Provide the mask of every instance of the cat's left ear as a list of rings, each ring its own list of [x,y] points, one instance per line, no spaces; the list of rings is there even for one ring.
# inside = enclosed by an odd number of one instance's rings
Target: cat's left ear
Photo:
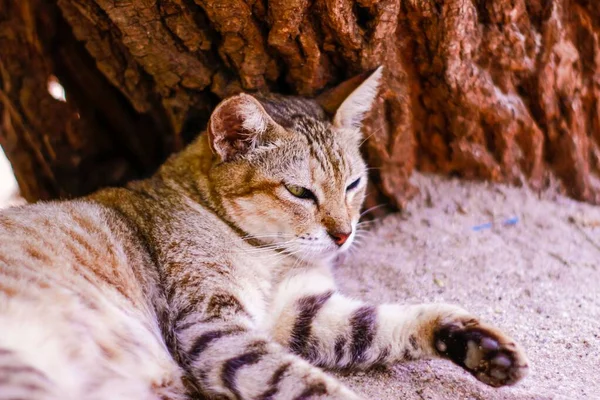
[[[343,83],[336,88],[320,96],[317,100],[326,111],[331,113],[335,112],[333,119],[333,125],[339,128],[355,129],[360,127],[364,118],[373,106],[378,93],[383,70],[382,65],[366,77],[364,73]]]
[[[267,113],[259,102],[250,95],[242,93],[222,101],[216,108],[209,120],[207,131],[212,150],[218,154],[223,161],[228,161],[252,151],[263,142],[268,131],[279,127]]]

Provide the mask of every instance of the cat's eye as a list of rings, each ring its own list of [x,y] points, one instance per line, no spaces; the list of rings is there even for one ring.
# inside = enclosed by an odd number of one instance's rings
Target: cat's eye
[[[294,185],[285,185],[285,187],[290,193],[296,197],[303,199],[310,199],[315,200],[316,198],[313,193],[310,190],[300,186]]]
[[[358,178],[347,186],[346,191],[349,191],[355,188],[359,185],[361,178]]]

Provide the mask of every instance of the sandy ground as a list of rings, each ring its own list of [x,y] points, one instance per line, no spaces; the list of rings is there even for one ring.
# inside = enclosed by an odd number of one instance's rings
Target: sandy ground
[[[448,302],[461,305],[486,321],[501,327],[524,347],[530,359],[531,371],[526,379],[512,388],[492,389],[480,383],[459,368],[444,360],[415,361],[402,364],[388,370],[368,372],[341,378],[349,385],[369,399],[600,399],[600,209],[547,192],[540,195],[524,189],[415,175],[414,180],[422,193],[403,214],[391,215],[375,223],[356,250],[346,257],[337,270],[345,293],[379,302]],[[493,228],[477,230],[472,227],[496,220]],[[513,217],[519,218],[517,224],[505,226],[500,222]]]

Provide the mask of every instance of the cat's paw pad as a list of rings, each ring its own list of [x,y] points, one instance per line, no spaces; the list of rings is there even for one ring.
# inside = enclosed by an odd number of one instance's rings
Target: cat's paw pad
[[[491,386],[497,387],[514,384],[526,376],[528,369],[528,362],[524,353],[514,341],[495,328],[480,323],[473,318],[461,321],[442,323],[435,333],[434,344],[437,351],[443,356],[450,359],[467,370],[479,380]]]

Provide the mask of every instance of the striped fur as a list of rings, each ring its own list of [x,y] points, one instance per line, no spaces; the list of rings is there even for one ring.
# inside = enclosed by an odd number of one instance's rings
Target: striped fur
[[[0,399],[117,399],[186,399],[201,394],[211,398],[275,400],[300,399],[356,399],[360,398],[319,368],[358,369],[423,357],[446,357],[488,384],[499,386],[516,382],[527,371],[523,352],[504,334],[479,322],[460,308],[448,305],[375,305],[348,298],[338,292],[331,273],[331,260],[352,245],[366,184],[366,169],[359,152],[360,133],[356,125],[374,100],[379,71],[341,105],[333,124],[316,102],[297,98],[233,96],[214,111],[207,133],[164,165],[153,178],[118,189],[107,189],[81,200],[32,205],[3,211],[0,215]],[[298,198],[286,189],[286,184],[310,188],[313,197]],[[348,232],[346,243],[337,243],[331,233]]]

